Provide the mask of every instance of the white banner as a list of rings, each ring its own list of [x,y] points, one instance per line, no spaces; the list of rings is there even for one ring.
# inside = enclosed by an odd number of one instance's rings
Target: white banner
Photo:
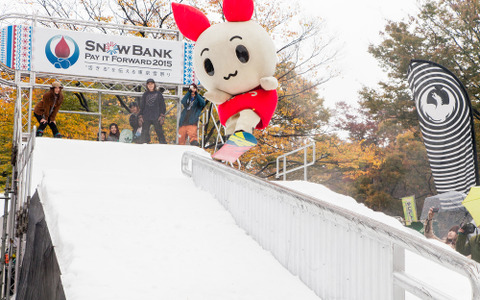
[[[182,84],[184,64],[183,41],[170,41],[131,37],[108,35],[71,31],[64,31],[37,27],[33,29],[32,54],[32,71],[105,78],[144,80],[151,78],[160,83],[171,83]]]

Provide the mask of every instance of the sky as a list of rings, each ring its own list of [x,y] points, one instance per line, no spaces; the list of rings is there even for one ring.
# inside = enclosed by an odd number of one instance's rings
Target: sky
[[[153,144],[145,145],[46,138],[37,138],[33,160],[32,189],[38,188],[62,275],[62,281],[67,299],[113,300],[148,299],[208,299],[212,300],[237,299],[301,299],[320,299],[296,277],[281,266],[271,253],[265,250],[237,225],[232,217],[212,195],[196,187],[192,179],[181,173],[181,157],[184,151],[193,151],[199,155],[209,157],[208,153],[197,147]],[[447,287],[447,293],[456,299],[471,299],[471,290],[466,278],[439,265],[406,251],[406,270],[422,281],[441,289]],[[421,234],[402,226],[396,219],[371,210],[349,197],[338,194],[321,185],[302,181],[282,181],[277,183],[355,212],[416,235]],[[428,240],[446,249],[453,250],[440,242]],[[408,293],[406,299],[417,299]]]
[[[367,52],[369,44],[378,45],[382,40],[379,34],[384,28],[388,20],[401,21],[409,15],[415,15],[418,11],[417,0],[338,0],[334,1],[328,0],[297,0],[305,14],[322,18],[325,22],[326,28],[325,33],[336,37],[335,43],[340,51],[338,58],[332,65],[341,73],[337,77],[324,84],[319,90],[319,94],[324,97],[326,106],[333,109],[336,102],[343,101],[354,105],[357,101],[357,93],[363,85],[374,88],[379,81],[386,79],[386,74],[378,65],[377,61]]]

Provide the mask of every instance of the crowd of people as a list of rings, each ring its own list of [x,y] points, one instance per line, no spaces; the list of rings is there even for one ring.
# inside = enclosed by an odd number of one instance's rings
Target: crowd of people
[[[475,224],[466,222],[459,225],[452,226],[448,231],[445,237],[440,238],[435,235],[433,228],[434,209],[432,206],[429,210],[427,218],[424,224],[424,233],[425,237],[443,242],[458,252],[480,263],[480,235],[478,234],[478,230]]]
[[[131,129],[131,136],[130,141],[134,143],[151,143],[150,132],[152,125],[156,134],[160,144],[167,144],[163,128],[166,115],[166,105],[163,95],[163,91],[158,89],[153,79],[146,80],[146,90],[143,94],[139,102],[132,102],[129,106],[130,111],[129,122]],[[198,88],[196,84],[191,84],[188,91],[181,101],[182,109],[179,123],[178,138],[178,144],[185,145],[188,138],[190,145],[199,146],[197,134],[199,117],[206,104],[205,99],[198,92]],[[43,136],[45,130],[48,126],[52,131],[53,137],[58,138],[62,137],[56,124],[55,118],[63,102],[64,97],[62,92],[63,88],[60,82],[54,82],[49,90],[35,106],[34,111],[34,115],[39,124],[38,128],[36,132],[36,136]],[[119,142],[121,134],[119,127],[116,123],[111,123],[108,128],[108,132],[102,131],[97,137],[97,141],[104,141]]]

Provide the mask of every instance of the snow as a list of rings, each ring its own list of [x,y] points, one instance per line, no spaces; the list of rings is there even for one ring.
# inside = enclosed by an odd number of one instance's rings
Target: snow
[[[48,225],[62,273],[62,282],[68,300],[86,299],[319,299],[307,286],[281,266],[271,254],[263,249],[236,224],[231,216],[210,194],[195,187],[192,180],[181,173],[181,156],[187,150],[209,157],[208,153],[196,147],[171,145],[145,145],[37,138],[33,159],[33,187],[38,186]],[[456,299],[471,299],[470,285],[465,278],[438,265],[407,252],[407,271],[434,286],[440,287],[451,286],[451,295]],[[365,215],[403,230],[413,231],[402,226],[396,219],[371,210],[349,197],[335,193],[320,185],[301,181],[287,182],[278,183],[332,203]],[[416,299],[410,295],[406,299]]]
[[[62,279],[67,299],[239,299],[319,299],[316,295],[298,279],[281,266],[270,253],[264,250],[240,228],[236,226],[231,216],[211,195],[196,188],[191,180],[180,172],[181,153],[188,150],[207,155],[202,149],[185,146],[159,145],[141,145],[61,140],[42,138],[37,140],[34,156],[34,182],[41,182],[41,198],[62,274]]]

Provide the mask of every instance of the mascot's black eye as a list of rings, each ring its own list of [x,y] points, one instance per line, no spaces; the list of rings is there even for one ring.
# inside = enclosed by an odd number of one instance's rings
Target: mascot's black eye
[[[242,45],[238,45],[235,50],[236,50],[236,55],[238,59],[241,63],[247,63],[249,59],[249,53],[246,47]]]
[[[207,58],[204,62],[204,68],[206,72],[209,76],[213,76],[214,74],[214,67],[210,59]]]

